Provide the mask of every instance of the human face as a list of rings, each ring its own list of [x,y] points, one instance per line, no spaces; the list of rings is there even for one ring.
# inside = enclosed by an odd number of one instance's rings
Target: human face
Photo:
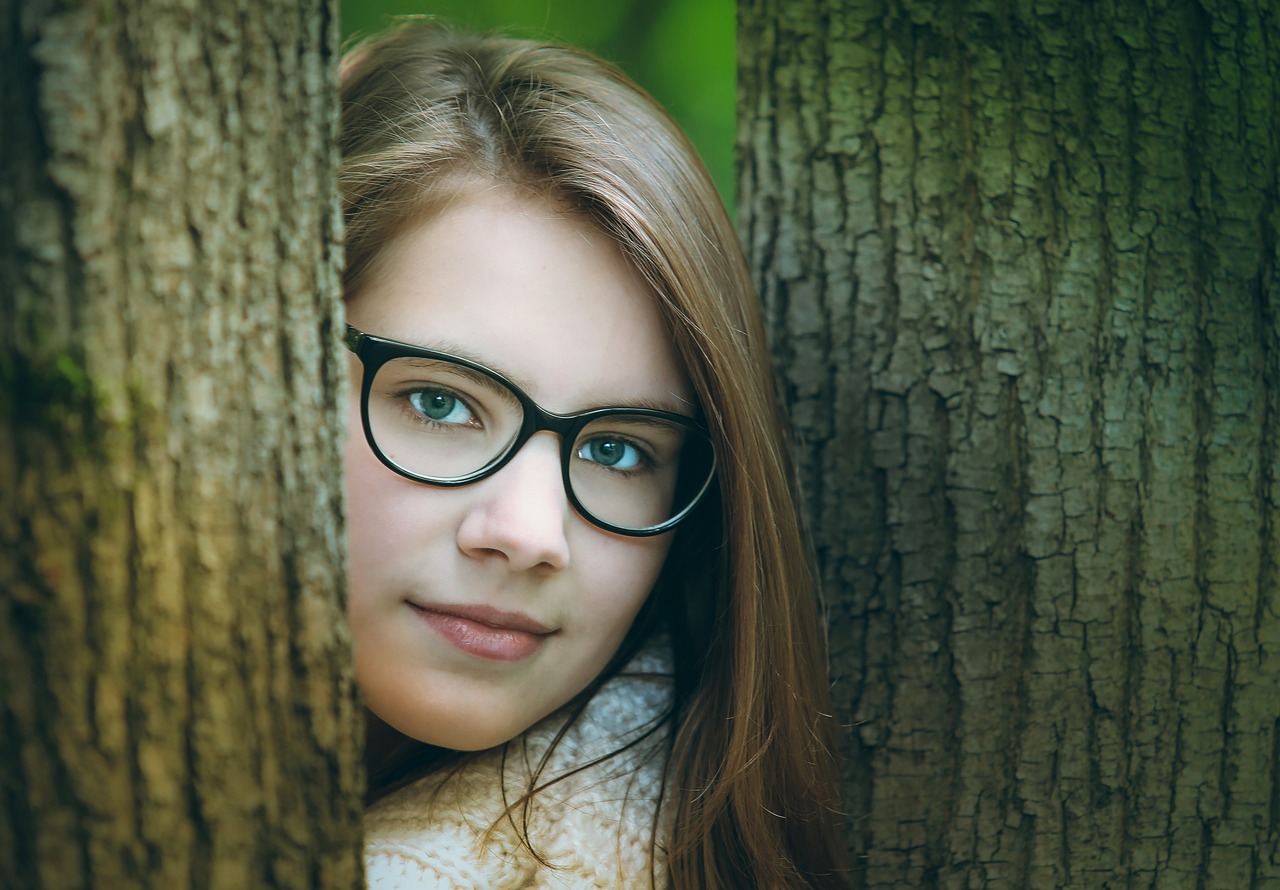
[[[588,523],[569,504],[562,482],[559,442],[553,432],[538,432],[496,475],[451,490],[417,483],[388,470],[372,453],[361,430],[359,395],[361,366],[353,357],[346,462],[349,493],[350,607],[358,682],[372,714],[409,737],[448,748],[477,751],[510,740],[569,701],[599,674],[617,650],[655,581],[669,548],[670,533],[647,538],[619,536]],[[545,202],[494,189],[470,197],[404,234],[390,246],[370,284],[347,305],[348,322],[362,331],[463,356],[504,374],[550,411],[568,413],[594,407],[659,403],[683,415],[693,413],[693,397],[658,312],[654,296],[614,243],[595,228]]]

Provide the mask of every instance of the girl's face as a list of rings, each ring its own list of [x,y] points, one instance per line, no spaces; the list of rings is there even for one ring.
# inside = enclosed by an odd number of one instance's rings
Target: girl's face
[[[575,513],[562,486],[560,440],[550,432],[537,433],[497,474],[462,488],[435,488],[402,478],[380,463],[365,441],[360,418],[361,364],[352,356],[346,467],[349,492],[350,600],[357,678],[370,711],[400,732],[433,745],[475,751],[507,741],[566,703],[596,677],[616,651],[654,583],[670,545],[670,534],[649,538],[625,537],[601,530]],[[495,189],[461,201],[393,242],[369,285],[347,306],[348,322],[366,333],[462,355],[506,375],[548,411],[566,413],[602,406],[656,405],[692,416],[693,397],[647,286],[608,237],[548,203]]]

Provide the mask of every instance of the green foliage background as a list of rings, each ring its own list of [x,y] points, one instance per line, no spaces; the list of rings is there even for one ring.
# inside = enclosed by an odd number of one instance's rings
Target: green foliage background
[[[734,150],[736,70],[735,51],[735,0],[340,0],[340,15],[344,41],[379,31],[399,15],[436,15],[458,24],[481,29],[497,29],[517,36],[550,39],[580,45],[619,65],[652,94],[671,112],[694,141],[731,210],[734,187]]]

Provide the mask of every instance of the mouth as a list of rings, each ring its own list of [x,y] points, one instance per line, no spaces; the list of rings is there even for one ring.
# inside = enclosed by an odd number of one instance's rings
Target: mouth
[[[469,655],[494,661],[513,662],[520,661],[533,655],[554,631],[523,613],[508,612],[484,606],[466,606],[446,604],[423,604],[407,601],[411,609],[432,629],[459,650]]]

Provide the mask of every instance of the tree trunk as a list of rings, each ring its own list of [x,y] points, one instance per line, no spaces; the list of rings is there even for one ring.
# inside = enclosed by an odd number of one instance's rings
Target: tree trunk
[[[0,886],[7,888],[354,888],[359,882],[358,718],[344,615],[345,567],[339,397],[343,383],[336,186],[335,22],[327,0],[267,0],[230,7],[186,0],[59,4],[8,0],[0,14],[0,142],[0,590]]]
[[[1280,14],[1272,0],[994,2],[745,0],[740,9],[740,224],[765,298],[801,447],[801,471],[828,596],[836,696],[851,727],[847,787],[852,842],[865,887],[1267,888],[1280,883],[1280,604],[1280,466],[1280,189]]]

